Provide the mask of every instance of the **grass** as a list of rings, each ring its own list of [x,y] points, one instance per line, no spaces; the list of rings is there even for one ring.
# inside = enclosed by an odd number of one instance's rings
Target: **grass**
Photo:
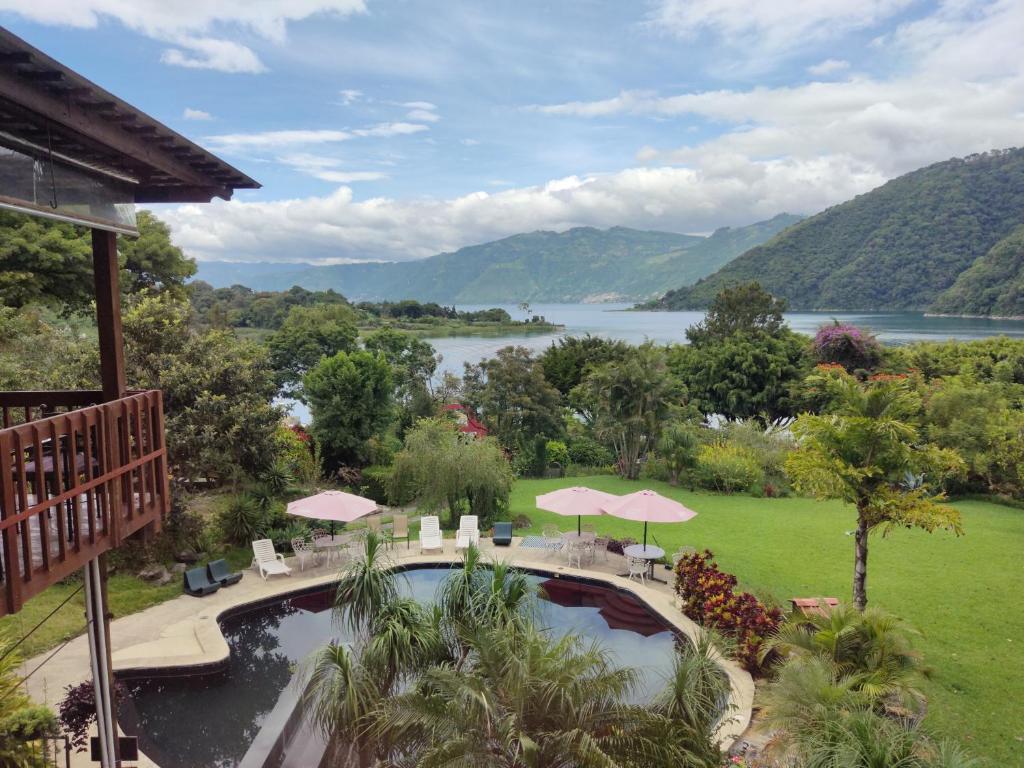
[[[1020,753],[1024,739],[1024,616],[1019,601],[1024,594],[1024,571],[1019,564],[1024,545],[1024,511],[981,501],[965,501],[954,504],[962,512],[965,536],[900,529],[887,537],[873,535],[869,551],[868,601],[903,617],[923,633],[918,645],[933,673],[923,687],[929,699],[928,726],[959,741],[990,765],[1021,765]],[[629,482],[613,476],[518,481],[513,488],[510,515],[527,514],[533,523],[529,533],[539,533],[544,524],[556,523],[564,530],[575,529],[576,520],[536,510],[534,495],[570,485],[584,485],[622,495],[647,486],[679,500],[700,514],[685,524],[650,526],[649,536],[669,553],[684,545],[712,549],[722,567],[738,576],[741,585],[763,598],[784,604],[792,596],[835,596],[848,601],[852,582],[853,539],[845,534],[854,524],[853,510],[838,503],[799,498],[767,499],[690,492],[653,481]],[[599,531],[617,537],[641,537],[643,524],[602,516],[589,519]]]

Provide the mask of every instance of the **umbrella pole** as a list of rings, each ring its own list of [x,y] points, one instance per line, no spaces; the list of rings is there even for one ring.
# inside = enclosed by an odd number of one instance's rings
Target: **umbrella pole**
[[[644,550],[646,550],[647,542],[647,528],[648,524],[646,520],[644,524],[643,542],[643,546]]]
[[[578,524],[577,531],[578,536],[582,535],[581,534],[581,517],[579,514],[577,517]]]
[[[335,522],[333,519],[331,522],[331,534],[332,538],[334,537],[335,533]]]

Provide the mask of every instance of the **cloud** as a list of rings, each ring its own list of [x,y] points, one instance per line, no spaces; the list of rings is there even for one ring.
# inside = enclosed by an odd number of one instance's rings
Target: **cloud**
[[[915,0],[771,0],[767,2],[751,2],[747,0],[658,0],[649,17],[648,25],[684,39],[691,39],[702,33],[712,34],[733,48],[755,52],[759,55],[780,54],[806,47],[810,44],[839,37],[850,32],[873,27],[909,7]]]
[[[301,252],[304,260],[347,259],[407,260],[538,228],[559,230],[579,225],[608,226],[612,224],[682,231],[710,231],[721,225],[741,225],[786,211],[815,211],[877,186],[885,177],[844,157],[808,160],[729,161],[721,156],[704,167],[633,168],[611,174],[557,178],[543,185],[514,188],[493,193],[479,191],[452,198],[399,200],[379,197],[356,202],[349,187],[341,187],[331,195],[270,202],[217,202],[204,206],[190,205],[160,212],[173,230],[175,241],[190,254],[203,259],[274,260],[282,251]]]
[[[476,146],[482,143],[478,140],[473,138],[463,138],[459,140],[462,145],[467,146]]]
[[[192,68],[213,69],[231,73],[253,73],[266,71],[256,52],[246,46],[221,36],[214,37],[209,34],[212,30],[225,31],[235,29],[252,34],[278,45],[286,43],[288,23],[319,15],[346,16],[367,11],[364,0],[231,0],[181,2],[166,0],[43,0],[28,3],[23,0],[0,0],[0,11],[7,11],[42,25],[94,28],[107,19],[114,19],[129,28],[150,37],[177,46],[164,50],[160,60],[167,64]]]
[[[843,60],[829,58],[817,64],[807,67],[807,72],[812,75],[817,76],[823,76],[846,70],[850,67],[850,62]]]
[[[357,171],[342,169],[343,161],[339,158],[308,153],[293,153],[277,157],[276,161],[315,178],[333,183],[342,184],[380,180],[388,178],[387,174],[377,171]]]
[[[355,89],[344,89],[339,92],[342,105],[347,106],[359,100],[363,97],[363,92]]]
[[[416,121],[427,122],[436,122],[440,120],[440,116],[436,112],[437,106],[431,102],[421,101],[404,102],[400,105],[410,110],[406,115],[407,119]]]
[[[430,102],[422,101],[412,101],[410,102],[406,102],[401,105],[409,109],[431,111],[438,109],[436,105]]]
[[[345,130],[317,129],[300,129],[214,135],[206,137],[206,141],[213,147],[223,150],[238,150],[275,148],[299,145],[309,145],[341,142],[360,137],[391,137],[411,134],[428,130],[428,126],[401,122],[379,124],[370,128]]]
[[[212,119],[212,115],[208,112],[203,110],[186,107],[183,112],[183,119],[197,121],[207,121]]]
[[[183,48],[168,48],[161,53],[161,61],[166,64],[188,68],[216,70],[229,73],[260,73],[267,70],[257,55],[248,47],[228,40],[196,37],[182,37],[177,42]]]

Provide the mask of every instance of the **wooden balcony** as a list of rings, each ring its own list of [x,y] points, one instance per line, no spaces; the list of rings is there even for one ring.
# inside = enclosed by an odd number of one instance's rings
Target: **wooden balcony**
[[[117,546],[130,535],[151,524],[157,529],[170,506],[161,393],[153,389],[105,402],[100,391],[0,392],[0,616],[18,611],[24,601],[81,568],[90,560]]]

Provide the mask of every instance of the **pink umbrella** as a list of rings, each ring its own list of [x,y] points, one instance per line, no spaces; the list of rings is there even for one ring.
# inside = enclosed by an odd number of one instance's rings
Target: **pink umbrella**
[[[600,515],[604,513],[604,507],[618,500],[619,496],[585,487],[568,487],[535,497],[536,508],[566,516],[578,516],[578,534],[581,529],[580,516]]]
[[[350,522],[374,512],[378,507],[377,502],[357,495],[335,490],[327,490],[315,495],[291,502],[287,506],[287,514],[316,519],[332,521],[332,536],[335,521]]]
[[[644,548],[646,548],[647,534],[647,526],[649,522],[659,523],[686,522],[698,514],[678,502],[663,496],[651,490],[642,490],[628,495],[616,498],[615,502],[602,506],[603,511],[610,515],[624,519],[644,522]]]

